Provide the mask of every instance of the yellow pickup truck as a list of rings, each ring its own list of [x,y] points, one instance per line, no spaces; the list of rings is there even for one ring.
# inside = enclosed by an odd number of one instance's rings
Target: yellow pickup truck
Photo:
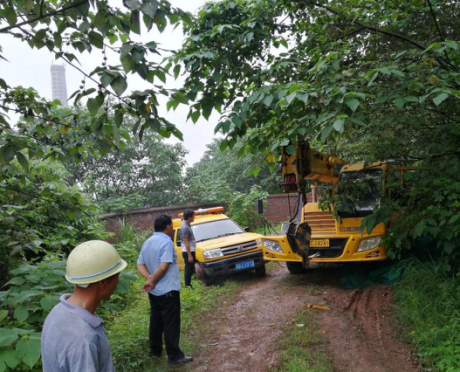
[[[195,211],[195,221],[191,224],[196,240],[196,259],[201,270],[197,270],[197,274],[207,281],[216,277],[245,271],[254,270],[258,276],[265,276],[266,272],[262,251],[262,235],[248,232],[247,229],[241,228],[238,224],[223,213],[224,207],[217,207],[208,209],[200,210]],[[178,258],[178,264],[180,269],[184,269],[185,265],[182,256],[180,229],[183,220],[179,218],[173,219],[174,235],[174,243]]]

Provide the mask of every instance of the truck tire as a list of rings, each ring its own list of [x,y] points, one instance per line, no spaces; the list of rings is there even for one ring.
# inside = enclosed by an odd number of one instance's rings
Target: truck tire
[[[286,265],[291,275],[292,274],[296,275],[299,274],[306,273],[307,271],[300,262],[286,262]]]
[[[255,269],[255,272],[258,277],[265,277],[266,275],[266,270],[265,263],[264,265],[259,267]]]
[[[209,285],[212,284],[212,277],[211,277],[207,274],[205,272],[202,268],[200,264],[199,263],[195,265],[195,275],[197,279],[203,281],[205,285]]]

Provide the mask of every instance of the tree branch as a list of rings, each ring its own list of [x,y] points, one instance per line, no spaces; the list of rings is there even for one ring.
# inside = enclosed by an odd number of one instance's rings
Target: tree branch
[[[90,0],[83,0],[78,2],[59,9],[49,13],[43,14],[45,15],[40,15],[36,18],[13,25],[5,27],[1,29],[0,28],[0,33],[5,33],[11,30],[11,29],[18,28],[24,25],[33,23],[45,18],[52,16],[64,11],[75,8],[88,2]]]

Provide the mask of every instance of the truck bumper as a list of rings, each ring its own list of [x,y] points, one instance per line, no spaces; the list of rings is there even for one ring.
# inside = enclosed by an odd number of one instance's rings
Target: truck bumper
[[[242,272],[256,269],[265,265],[263,258],[262,250],[257,252],[241,255],[238,256],[207,263],[199,263],[205,274],[211,277],[221,276],[231,274],[238,272]],[[248,262],[249,261],[254,261],[254,267],[248,268],[246,269],[236,270],[236,263]]]

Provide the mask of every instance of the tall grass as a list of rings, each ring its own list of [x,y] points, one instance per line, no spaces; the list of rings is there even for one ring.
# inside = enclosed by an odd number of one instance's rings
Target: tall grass
[[[417,260],[410,260],[405,263],[406,270],[403,280],[395,286],[395,298],[399,317],[402,323],[408,327],[408,336],[416,344],[422,365],[429,368],[433,368],[439,372],[460,371],[460,280],[459,276],[446,271],[440,263],[434,262],[421,262]]]

